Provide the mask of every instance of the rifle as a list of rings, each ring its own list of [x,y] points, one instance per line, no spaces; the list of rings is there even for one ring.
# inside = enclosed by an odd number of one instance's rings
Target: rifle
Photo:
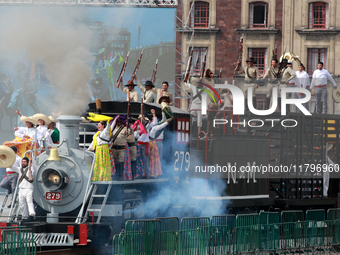
[[[281,62],[279,64],[278,77],[282,76],[281,75],[281,72],[283,68],[282,61],[283,61],[286,50],[286,49],[285,47],[284,53],[283,53]]]
[[[123,65],[118,79],[117,78],[117,82],[115,86],[117,88],[118,88],[121,81],[123,77],[126,67],[129,56],[130,50],[127,54],[126,59]]]
[[[137,62],[137,64],[133,73],[132,76],[131,81],[130,79],[129,83],[133,83],[134,76],[135,76],[139,68],[139,64],[140,65],[143,53],[143,50],[142,50],[139,58]]]
[[[243,56],[243,37],[240,38],[240,39],[238,51],[238,61],[235,66],[234,73],[234,75],[239,68],[239,65],[241,65],[237,63],[241,63]]]
[[[193,51],[191,51],[189,55],[189,57],[187,65],[185,77],[183,81],[186,83],[187,82],[188,82],[190,75],[191,68],[192,62],[192,57]]]
[[[277,44],[275,44],[275,47],[272,51],[272,59],[277,59]]]
[[[206,66],[206,56],[205,54],[204,59],[201,70],[201,77],[200,75],[201,80],[203,80]]]
[[[127,127],[127,131],[129,128],[129,111],[130,103],[130,99],[129,94],[130,96],[130,91],[128,91],[128,100],[127,115],[127,119],[126,123]]]
[[[221,84],[222,72],[222,68],[220,68],[219,75],[219,81]]]
[[[152,80],[153,86],[155,84],[156,80],[156,76],[158,61],[158,60],[157,58],[155,65],[155,66],[152,77],[151,82]]]

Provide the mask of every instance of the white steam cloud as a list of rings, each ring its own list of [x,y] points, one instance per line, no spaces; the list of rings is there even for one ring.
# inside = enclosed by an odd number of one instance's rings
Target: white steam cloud
[[[1,49],[5,52],[24,52],[26,58],[33,64],[40,62],[44,65],[47,77],[55,92],[54,98],[44,98],[48,102],[55,102],[55,105],[49,105],[50,110],[57,112],[63,111],[63,114],[78,114],[87,108],[90,98],[90,91],[86,85],[93,75],[88,65],[91,55],[89,50],[91,41],[92,32],[83,21],[83,11],[74,8],[46,7],[21,7],[17,6],[12,8],[8,7],[8,11],[0,13],[0,37]]]

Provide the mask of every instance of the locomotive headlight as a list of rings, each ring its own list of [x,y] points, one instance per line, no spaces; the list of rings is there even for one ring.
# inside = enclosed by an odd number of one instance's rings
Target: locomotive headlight
[[[48,177],[48,180],[52,182],[56,185],[60,183],[61,180],[59,175],[51,173]]]
[[[42,179],[43,185],[49,189],[50,190],[56,190],[65,188],[67,184],[69,179],[67,175],[64,171],[56,169],[52,169],[51,168],[44,170],[42,173]]]

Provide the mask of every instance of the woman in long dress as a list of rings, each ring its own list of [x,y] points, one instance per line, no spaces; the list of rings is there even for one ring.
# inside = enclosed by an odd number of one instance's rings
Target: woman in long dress
[[[95,161],[94,169],[93,170],[92,181],[112,181],[111,174],[111,161],[109,149],[109,145],[111,126],[110,124],[103,121],[98,122],[98,132],[93,136],[93,140],[88,150],[94,151],[96,156]]]

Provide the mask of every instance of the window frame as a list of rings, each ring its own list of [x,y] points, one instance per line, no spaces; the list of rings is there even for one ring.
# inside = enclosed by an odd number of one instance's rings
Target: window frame
[[[264,75],[268,65],[268,48],[248,48],[248,57],[252,57],[256,59],[257,64],[255,64],[258,68],[261,75]],[[259,56],[254,56],[254,53],[261,54],[259,53],[263,53],[263,64],[261,63],[260,65],[259,61],[260,63],[259,58],[260,60]]]
[[[308,48],[307,51],[307,72],[309,75],[313,75],[314,72],[317,68],[317,63],[321,61],[322,62],[324,63],[324,68],[327,69],[328,52],[328,48]],[[313,54],[318,54],[317,59],[316,58],[313,62]],[[324,54],[323,56],[321,55]]]
[[[268,29],[269,17],[269,3],[265,2],[257,1],[259,2],[255,2],[249,3],[249,28],[252,29]],[[262,24],[254,24],[254,6],[258,6],[260,5],[265,6],[265,14],[264,21],[266,21]]]
[[[194,9],[193,11],[194,15],[191,15],[190,18],[191,28],[209,28],[210,16],[210,3],[205,1],[195,1],[194,4]],[[204,17],[201,15],[200,14],[197,18],[196,15],[197,11],[198,12],[201,14],[204,12],[204,10],[206,14]],[[193,3],[191,1],[190,5],[190,9]],[[205,22],[202,22],[203,19],[205,19]],[[201,8],[197,10],[196,8]],[[197,20],[201,22],[196,22]]]
[[[311,2],[313,3],[309,3],[308,16],[308,28],[311,29],[328,29],[329,17],[329,4],[325,2]],[[314,14],[321,12],[323,17],[319,18],[314,18]],[[315,12],[314,8],[316,7],[321,7],[325,9],[320,11],[319,12]],[[321,23],[320,24],[320,20],[325,20]],[[314,22],[316,21],[319,21],[319,23]]]
[[[205,54],[207,57],[206,61],[206,65],[207,67],[208,57],[209,47],[192,47],[188,50],[192,51],[192,64],[191,68],[193,76],[194,75],[201,75],[201,70]],[[199,52],[197,59],[195,59],[195,56],[196,52]],[[197,66],[197,61],[199,64],[198,68]],[[198,62],[197,60],[199,59],[200,61]]]

